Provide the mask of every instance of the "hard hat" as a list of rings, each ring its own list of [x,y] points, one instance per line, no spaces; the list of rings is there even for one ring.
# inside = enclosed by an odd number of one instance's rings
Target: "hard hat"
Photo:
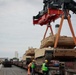
[[[35,60],[32,61],[35,62]]]
[[[45,60],[45,62],[48,62],[48,60]]]

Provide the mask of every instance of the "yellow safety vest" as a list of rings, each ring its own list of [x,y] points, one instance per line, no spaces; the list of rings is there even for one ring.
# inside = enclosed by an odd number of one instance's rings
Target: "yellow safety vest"
[[[43,63],[42,66],[42,71],[48,71],[48,67],[45,66],[45,63]]]

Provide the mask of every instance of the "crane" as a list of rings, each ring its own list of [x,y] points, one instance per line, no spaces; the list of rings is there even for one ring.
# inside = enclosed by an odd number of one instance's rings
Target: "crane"
[[[60,25],[59,28],[58,33],[56,37],[56,42],[55,40],[54,48],[58,47],[57,46],[57,44],[60,34],[63,22],[64,19],[67,19],[70,29],[70,30],[72,34],[75,45],[76,45],[76,40],[74,32],[71,21],[69,12],[70,10],[74,13],[76,14],[76,2],[72,0],[67,0],[69,1],[63,0],[44,0],[43,3],[44,3],[44,7],[43,10],[38,13],[38,15],[34,16],[33,17],[33,24],[38,24],[42,26],[45,25],[47,26],[43,39],[45,38],[48,28],[50,28],[52,34],[53,36],[53,31],[51,26],[50,23],[55,21],[57,19],[61,17]]]

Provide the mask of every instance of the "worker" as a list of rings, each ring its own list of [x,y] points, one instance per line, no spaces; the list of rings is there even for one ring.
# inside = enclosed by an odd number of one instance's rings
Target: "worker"
[[[36,64],[35,60],[31,60],[33,61],[28,65],[28,75],[31,75],[29,74],[34,75],[35,75],[35,72]],[[31,74],[29,70],[29,69],[31,68]]]
[[[48,64],[48,60],[45,60],[43,64],[42,65],[42,69],[43,75],[49,75],[49,69]]]
[[[32,75],[36,75],[35,74],[36,63],[34,59],[31,64],[31,69]]]

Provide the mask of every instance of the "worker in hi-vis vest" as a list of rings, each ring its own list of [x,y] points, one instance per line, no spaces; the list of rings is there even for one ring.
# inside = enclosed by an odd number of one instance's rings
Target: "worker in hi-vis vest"
[[[34,59],[31,64],[31,71],[32,75],[35,75],[35,72],[36,64]]]
[[[33,61],[28,65],[28,75],[31,75],[29,74],[34,75],[35,75],[35,71],[36,65],[35,60],[31,60]],[[31,69],[31,74],[29,71],[30,67]]]
[[[44,60],[46,61],[42,64],[42,69],[43,75],[49,75],[49,70],[47,62],[48,64],[48,60]]]
[[[28,75],[35,75],[35,71],[36,65],[35,60],[31,60],[33,61],[28,65]],[[31,68],[31,73],[29,72],[29,68]]]

